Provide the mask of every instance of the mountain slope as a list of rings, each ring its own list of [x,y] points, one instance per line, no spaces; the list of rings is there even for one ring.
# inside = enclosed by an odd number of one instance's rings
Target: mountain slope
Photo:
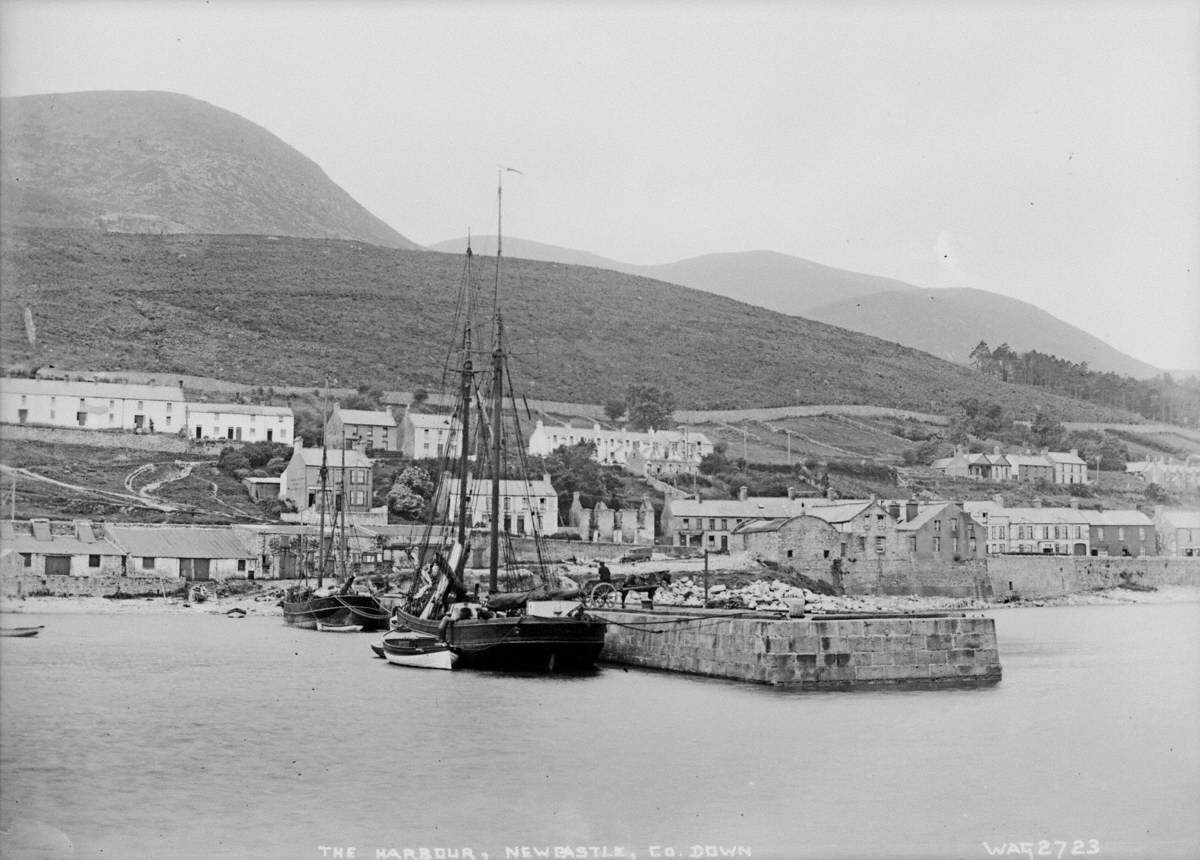
[[[1087,361],[1091,368],[1145,379],[1162,372],[1112,347],[1100,339],[1028,303],[986,291],[971,289],[925,289],[892,279],[846,271],[770,251],[712,254],[654,266],[637,266],[579,251],[525,240],[505,238],[505,255],[596,267],[645,276],[710,292],[787,314],[806,317],[895,342],[965,364],[972,349],[982,340],[994,347],[1006,342],[1017,351],[1037,350],[1077,362]],[[475,237],[474,247],[494,254],[494,237]],[[462,250],[465,238],[432,246],[438,250]]]
[[[231,233],[353,239],[394,247],[416,246],[364,209],[311,161],[265,129],[235,114],[187,96],[163,92],[106,91],[0,98],[0,211],[4,224],[85,228],[134,233]]]
[[[956,288],[880,293],[851,300],[845,300],[810,310],[807,317],[901,343],[955,362],[968,362],[971,350],[983,339],[993,348],[1005,342],[1017,352],[1035,350],[1080,362],[1087,361],[1091,369],[1144,378],[1157,374],[1157,369],[1122,353],[1097,338],[1028,303],[981,290]]]
[[[791,315],[805,316],[808,309],[841,299],[862,296],[890,290],[916,290],[914,286],[887,278],[841,270],[773,251],[715,253],[664,264],[635,265],[576,250],[525,239],[504,237],[505,256],[609,269],[690,287]],[[495,235],[472,237],[473,250],[484,255],[495,253]],[[466,238],[460,238],[431,245],[430,250],[458,252],[465,248]]]
[[[463,256],[384,248],[363,243],[246,236],[146,236],[27,228],[4,232],[0,246],[0,344],[4,363],[196,374],[258,385],[319,385],[334,377],[341,385],[376,384],[395,389],[437,386],[453,335],[457,293],[464,267]],[[807,403],[866,403],[929,411],[945,410],[965,397],[984,397],[1028,418],[1040,407],[1074,420],[1111,417],[1115,412],[1024,387],[995,382],[970,369],[892,343],[679,286],[604,270],[514,259],[505,261],[502,297],[518,388],[537,398],[600,403],[639,382],[671,390],[680,408],[729,408]],[[30,307],[38,334],[35,348],[25,338],[23,308]],[[489,285],[495,261],[476,259],[478,282]]]

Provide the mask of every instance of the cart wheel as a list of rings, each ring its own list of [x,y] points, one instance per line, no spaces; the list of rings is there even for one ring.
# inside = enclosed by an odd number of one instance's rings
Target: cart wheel
[[[615,589],[611,583],[599,583],[592,588],[590,596],[591,600],[594,605],[600,606],[612,604],[615,600]]]

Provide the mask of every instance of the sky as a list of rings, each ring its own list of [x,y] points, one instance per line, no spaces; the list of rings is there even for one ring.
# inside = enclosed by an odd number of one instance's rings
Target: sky
[[[293,0],[0,0],[0,93],[6,96],[99,89],[165,90],[188,94],[244,116],[290,143],[387,224],[420,245],[495,229],[497,165],[521,169],[504,175],[504,233],[634,263],[663,263],[707,253],[766,249],[927,287],[974,287],[1028,301],[1161,369],[1200,369],[1200,2],[1016,2],[730,2],[416,2]]]

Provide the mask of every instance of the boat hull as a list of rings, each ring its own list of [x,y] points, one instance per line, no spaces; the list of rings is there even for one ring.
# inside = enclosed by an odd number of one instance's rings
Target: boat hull
[[[557,672],[580,672],[593,669],[603,648],[607,622],[598,619],[552,618],[525,616],[453,621],[443,627],[442,622],[426,620],[395,610],[400,622],[410,630],[443,638],[458,658],[456,667],[504,671]]]
[[[390,664],[410,667],[449,670],[453,669],[457,661],[457,657],[448,645],[436,644],[421,648],[403,648],[389,647],[386,643],[383,649],[385,658]]]
[[[349,594],[310,598],[306,600],[293,602],[283,601],[282,608],[285,623],[291,626],[315,630],[319,623],[328,626],[360,625],[364,631],[388,629],[388,614],[373,597],[367,595]]]
[[[40,625],[36,627],[14,628],[0,629],[0,636],[11,637],[17,637],[24,638],[36,636],[42,628]]]
[[[358,624],[338,625],[328,624],[318,621],[316,629],[321,632],[346,633],[357,633],[363,631],[363,626]]]

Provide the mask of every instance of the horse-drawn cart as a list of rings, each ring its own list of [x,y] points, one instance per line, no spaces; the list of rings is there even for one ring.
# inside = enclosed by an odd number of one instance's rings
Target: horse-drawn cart
[[[598,579],[586,581],[583,591],[587,594],[592,605],[598,608],[615,608],[619,596],[621,609],[625,607],[629,594],[645,594],[641,601],[646,608],[652,607],[655,593],[660,588],[670,583],[671,575],[669,571],[663,570],[640,575],[635,574],[614,576],[611,581],[605,582]]]

